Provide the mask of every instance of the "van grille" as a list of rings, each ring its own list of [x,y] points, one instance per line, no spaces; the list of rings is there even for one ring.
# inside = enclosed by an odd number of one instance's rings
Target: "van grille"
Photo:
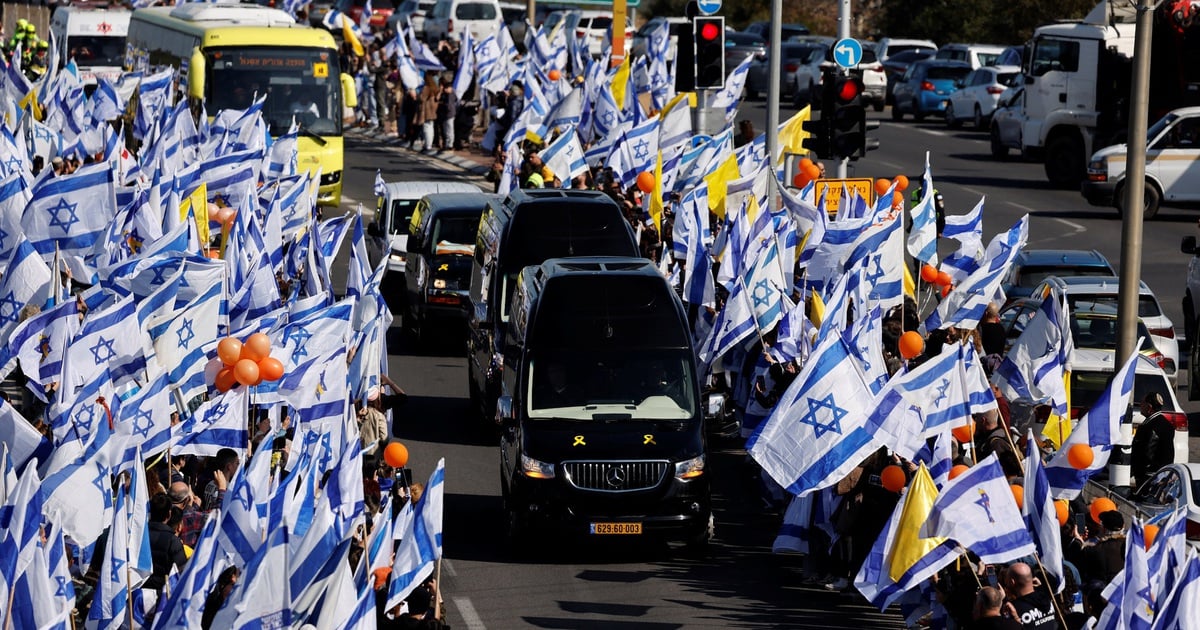
[[[660,460],[650,461],[570,461],[562,463],[567,481],[574,487],[586,490],[609,492],[622,492],[649,489],[658,485],[667,473],[669,462]]]

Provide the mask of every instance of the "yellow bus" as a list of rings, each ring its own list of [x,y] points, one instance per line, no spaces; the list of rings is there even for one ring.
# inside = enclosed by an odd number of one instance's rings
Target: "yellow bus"
[[[299,126],[298,167],[303,172],[321,171],[318,204],[337,207],[341,198],[343,175],[343,106],[354,107],[356,98],[353,79],[341,70],[337,45],[329,31],[297,23],[288,13],[259,5],[188,2],[175,7],[151,7],[134,10],[130,23],[126,51],[125,69],[148,72],[171,65],[179,71],[179,89],[197,110],[202,102],[210,116],[223,109],[244,109],[258,96],[267,95],[263,108],[263,117],[273,137],[287,133],[294,119]]]

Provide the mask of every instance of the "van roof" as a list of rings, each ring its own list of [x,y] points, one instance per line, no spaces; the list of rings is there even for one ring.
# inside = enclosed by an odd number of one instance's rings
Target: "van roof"
[[[655,264],[648,259],[642,258],[614,256],[598,256],[594,257],[562,258],[549,259],[543,263],[538,273],[547,278],[563,275],[584,275],[600,273],[622,273],[629,275],[661,276]]]
[[[481,189],[477,186],[468,182],[456,181],[402,181],[385,183],[386,196],[392,198],[407,198],[418,199],[428,194],[443,193],[482,193]]]
[[[500,199],[499,195],[488,194],[479,192],[445,192],[430,194],[424,197],[430,212],[461,210],[475,210],[482,211],[488,203]]]

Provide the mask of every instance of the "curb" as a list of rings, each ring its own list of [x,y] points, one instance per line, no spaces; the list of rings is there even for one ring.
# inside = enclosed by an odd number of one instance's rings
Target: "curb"
[[[427,153],[410,148],[398,138],[388,138],[381,141],[363,131],[354,129],[347,131],[346,135],[352,136],[358,139],[368,141],[375,140],[374,144],[391,147],[413,155],[425,157],[445,163],[465,171],[473,175],[482,177],[491,169],[473,160],[459,155],[454,152],[442,151]]]

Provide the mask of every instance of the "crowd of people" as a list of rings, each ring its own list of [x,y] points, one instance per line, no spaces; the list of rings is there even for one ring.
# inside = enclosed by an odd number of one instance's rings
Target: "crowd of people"
[[[3,40],[2,49],[4,60],[8,63],[18,62],[23,73],[29,81],[35,81],[45,73],[48,67],[49,59],[49,41],[38,36],[36,25],[21,17],[15,22],[11,37]],[[19,55],[15,60],[13,55]]]

